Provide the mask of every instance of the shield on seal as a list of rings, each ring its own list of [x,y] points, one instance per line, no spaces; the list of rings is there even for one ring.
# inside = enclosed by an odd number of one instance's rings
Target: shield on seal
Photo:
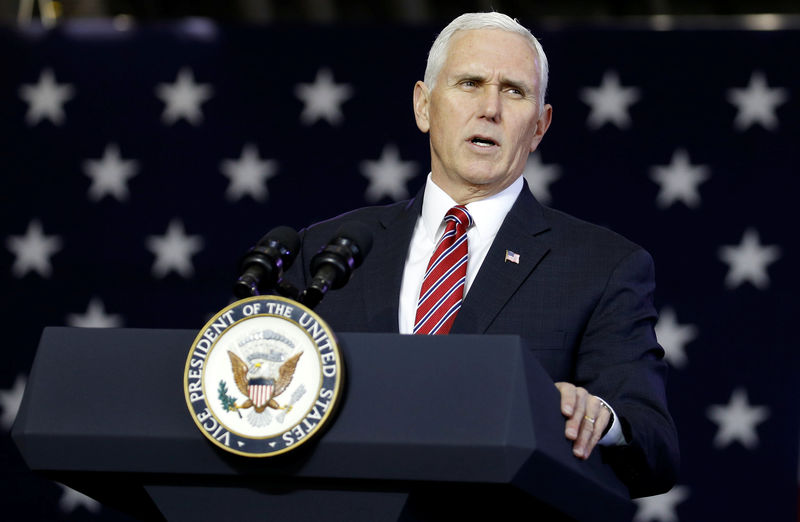
[[[268,403],[272,397],[274,388],[274,379],[252,379],[248,381],[248,396],[256,407],[260,407]]]

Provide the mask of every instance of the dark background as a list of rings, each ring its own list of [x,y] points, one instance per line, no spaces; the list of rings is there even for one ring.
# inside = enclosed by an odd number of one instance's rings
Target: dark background
[[[201,16],[226,21],[269,22],[305,22],[328,23],[355,22],[399,22],[422,23],[447,21],[464,12],[496,10],[529,20],[542,17],[565,18],[595,21],[605,18],[618,22],[620,18],[635,16],[668,15],[713,16],[712,24],[720,24],[719,16],[754,14],[758,13],[795,14],[800,13],[800,7],[795,0],[719,0],[713,1],[691,0],[625,0],[614,1],[570,0],[391,0],[383,2],[373,2],[366,0],[302,0],[293,2],[278,0],[160,0],[64,0],[57,2],[45,2],[44,14],[64,18],[129,15],[137,19],[150,21],[191,16]],[[13,20],[19,12],[21,3],[25,11],[29,10],[24,0],[3,2],[0,13],[6,20]],[[39,13],[38,0],[33,5],[33,13]],[[52,14],[47,8],[52,4]]]

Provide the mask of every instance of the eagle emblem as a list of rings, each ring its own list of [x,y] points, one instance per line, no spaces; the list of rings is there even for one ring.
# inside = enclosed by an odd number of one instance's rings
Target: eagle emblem
[[[231,410],[247,409],[253,407],[256,413],[261,413],[268,407],[276,410],[291,409],[291,405],[281,406],[276,400],[287,388],[292,380],[299,360],[303,353],[302,351],[288,358],[286,353],[278,350],[272,350],[250,354],[247,363],[231,351],[228,351],[235,382],[237,387],[241,393],[249,398],[241,404],[233,404]]]
[[[209,441],[225,451],[248,457],[268,457],[291,451],[319,435],[323,426],[332,419],[342,395],[344,367],[334,334],[323,320],[302,304],[279,296],[255,296],[232,303],[211,318],[194,339],[186,361],[183,383],[186,402],[195,424]]]

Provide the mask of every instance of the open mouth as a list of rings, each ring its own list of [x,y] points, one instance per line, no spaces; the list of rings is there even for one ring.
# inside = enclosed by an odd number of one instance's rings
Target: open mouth
[[[489,147],[498,145],[497,142],[487,138],[476,136],[470,140],[470,142],[479,146],[485,147]]]

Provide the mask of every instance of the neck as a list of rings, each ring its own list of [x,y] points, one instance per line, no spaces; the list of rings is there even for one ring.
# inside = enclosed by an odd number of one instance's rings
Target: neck
[[[501,192],[510,186],[516,179],[512,179],[507,183],[501,186],[485,184],[483,185],[464,182],[460,183],[448,183],[446,178],[439,176],[432,172],[431,181],[441,189],[459,205],[464,205],[490,197]]]

